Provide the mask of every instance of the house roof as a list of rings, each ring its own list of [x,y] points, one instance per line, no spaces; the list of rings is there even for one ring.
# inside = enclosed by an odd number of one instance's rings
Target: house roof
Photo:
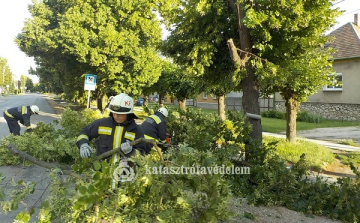
[[[355,24],[351,22],[349,22],[329,34],[329,36],[333,36],[335,37],[332,41],[328,46],[336,50],[338,51],[333,55],[333,59],[335,60],[340,59],[344,59],[360,57],[360,27]]]

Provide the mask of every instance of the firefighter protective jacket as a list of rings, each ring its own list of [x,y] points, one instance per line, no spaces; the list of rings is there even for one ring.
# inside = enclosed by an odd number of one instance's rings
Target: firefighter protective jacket
[[[113,117],[102,118],[94,121],[90,124],[85,126],[81,131],[77,139],[77,145],[79,149],[82,143],[89,143],[93,139],[95,139],[95,143],[97,155],[98,156],[108,151],[119,148],[121,144],[127,141],[133,141],[139,138],[143,138],[144,136],[143,132],[135,122],[133,116],[129,116],[126,122],[120,124],[116,123]],[[140,143],[132,147],[138,149],[143,155],[146,147],[146,143]],[[120,159],[116,156],[112,156],[112,162],[116,162]]]
[[[166,123],[165,118],[163,114],[158,111],[146,118],[144,122],[142,123],[141,127],[144,133],[146,139],[153,139],[157,141],[164,141],[166,138]]]
[[[12,118],[18,121],[20,121],[20,123],[29,128],[31,125],[30,121],[31,111],[30,106],[19,106],[21,107],[17,107],[11,108],[5,111],[4,113],[7,117]]]

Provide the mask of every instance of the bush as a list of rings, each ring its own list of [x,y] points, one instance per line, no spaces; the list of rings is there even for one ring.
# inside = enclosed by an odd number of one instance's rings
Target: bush
[[[304,111],[300,111],[299,113],[298,111],[297,117],[297,121],[303,122],[314,123],[319,123],[323,122],[323,117],[321,115],[309,114],[308,112]]]
[[[282,119],[286,119],[286,113],[284,112],[282,112],[274,110],[268,110],[270,111],[265,111],[261,112],[261,116],[263,117],[270,118]]]
[[[215,113],[206,114],[198,109],[188,108],[186,111],[178,110],[172,114],[178,114],[179,116],[170,115],[167,119],[167,128],[170,133],[172,133],[172,140],[176,143],[183,143],[188,145],[191,147],[201,151],[211,151],[218,157],[220,162],[229,162],[229,157],[232,157],[242,152],[245,150],[245,146],[244,142],[248,141],[250,128],[249,124],[245,124],[243,114],[238,111],[228,111],[228,120],[222,121]]]
[[[320,115],[310,114],[308,112],[304,111],[301,111],[297,113],[297,119],[295,120],[302,122],[315,123],[319,123],[323,122],[324,118]],[[268,110],[270,111],[265,111],[261,112],[261,116],[263,117],[270,118],[282,119],[286,120],[287,115],[286,112],[282,112],[274,110]]]

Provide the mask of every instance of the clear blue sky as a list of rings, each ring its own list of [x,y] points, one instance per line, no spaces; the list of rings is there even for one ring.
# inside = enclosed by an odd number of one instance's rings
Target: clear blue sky
[[[20,33],[24,24],[26,18],[30,18],[30,14],[27,8],[27,6],[33,2],[30,0],[0,0],[0,57],[6,58],[13,74],[18,78],[22,75],[28,75],[28,71],[31,67],[35,68],[35,64],[33,58],[27,57],[24,53],[20,51],[14,41],[16,35]],[[338,7],[346,12],[338,19],[338,24],[333,28],[337,28],[348,22],[354,22],[354,13],[360,13],[360,0],[338,0],[334,7]],[[34,82],[38,81],[37,77],[31,76]]]

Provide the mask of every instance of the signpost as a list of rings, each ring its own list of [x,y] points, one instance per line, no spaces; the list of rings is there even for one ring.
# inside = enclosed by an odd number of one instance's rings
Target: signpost
[[[96,75],[88,74],[86,74],[85,77],[85,82],[84,89],[87,90],[88,90],[88,97],[87,108],[90,108],[90,93],[91,91],[95,91],[96,83]]]

